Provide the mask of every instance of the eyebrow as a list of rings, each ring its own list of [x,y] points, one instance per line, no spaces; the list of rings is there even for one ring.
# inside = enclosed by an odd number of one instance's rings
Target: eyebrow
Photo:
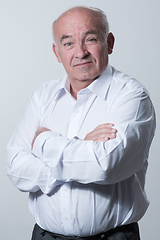
[[[62,42],[62,41],[68,38],[72,38],[72,35],[62,35],[60,39],[61,44]]]
[[[90,34],[98,35],[98,34],[97,30],[91,29],[87,31],[84,35],[86,36]],[[60,43],[64,42],[63,41],[63,40],[74,37],[71,35],[67,35],[63,34],[60,39]]]

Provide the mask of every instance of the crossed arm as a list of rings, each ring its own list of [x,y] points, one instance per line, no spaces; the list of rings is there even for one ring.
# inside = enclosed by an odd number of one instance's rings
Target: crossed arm
[[[94,130],[87,134],[84,140],[87,141],[101,142],[105,142],[116,137],[116,134],[117,130],[113,128],[114,124],[110,123],[105,123],[107,124],[102,124],[96,127]],[[50,131],[51,130],[42,126],[38,128],[38,130],[35,135],[32,142],[32,149],[34,144],[34,143],[37,137],[42,133],[48,131]]]
[[[75,181],[83,183],[92,183],[113,184],[128,178],[141,169],[147,158],[148,151],[154,132],[155,125],[154,110],[149,99],[145,94],[133,96],[129,94],[128,100],[119,101],[116,106],[116,113],[114,107],[106,119],[109,122],[114,122],[115,125],[106,123],[98,126],[91,132],[87,134],[83,141],[80,139],[68,139],[55,132],[40,126],[34,137],[35,130],[40,125],[39,118],[37,109],[31,100],[25,113],[7,147],[7,171],[8,175],[13,182],[20,190],[25,191],[34,192],[40,190],[47,194],[53,190],[56,186],[61,184],[66,181]],[[32,152],[30,151],[31,143],[33,148]],[[31,121],[34,117],[35,121]]]

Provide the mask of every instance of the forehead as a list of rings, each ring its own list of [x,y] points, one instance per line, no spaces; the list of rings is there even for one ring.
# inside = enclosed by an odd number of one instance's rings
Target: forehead
[[[57,20],[57,21],[54,27],[54,34],[56,38],[60,39],[62,35],[69,35],[71,36],[82,35],[88,32],[94,33],[98,32],[98,25],[97,16],[96,16],[92,13],[85,11],[74,11],[65,14]],[[93,31],[90,31],[91,30]]]

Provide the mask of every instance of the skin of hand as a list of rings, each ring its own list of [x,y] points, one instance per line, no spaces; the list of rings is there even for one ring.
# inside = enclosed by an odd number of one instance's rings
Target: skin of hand
[[[40,126],[37,131],[34,137],[31,145],[31,146],[33,150],[33,146],[36,139],[38,135],[42,133],[47,131],[51,131],[51,130],[42,126]]]
[[[105,142],[111,139],[117,138],[116,137],[117,130],[113,128],[114,124],[108,123],[105,124],[102,124],[98,126],[91,132],[87,134],[84,140],[87,141],[101,142]],[[51,130],[42,126],[40,126],[37,131],[33,139],[31,147],[32,145],[32,149],[35,141],[35,140],[39,134],[40,134],[47,131],[51,131]]]
[[[89,141],[100,142],[105,142],[111,139],[117,138],[116,137],[117,130],[113,128],[114,124],[108,123],[105,124],[102,124],[98,126],[91,132],[87,134],[84,140],[88,141],[91,140]]]

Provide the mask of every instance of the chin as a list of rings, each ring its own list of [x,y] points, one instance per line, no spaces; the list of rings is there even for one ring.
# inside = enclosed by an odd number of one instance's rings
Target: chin
[[[98,73],[93,73],[95,74],[91,73],[86,72],[86,73],[81,74],[77,74],[78,78],[83,81],[89,80],[92,81],[96,79],[99,75]]]

